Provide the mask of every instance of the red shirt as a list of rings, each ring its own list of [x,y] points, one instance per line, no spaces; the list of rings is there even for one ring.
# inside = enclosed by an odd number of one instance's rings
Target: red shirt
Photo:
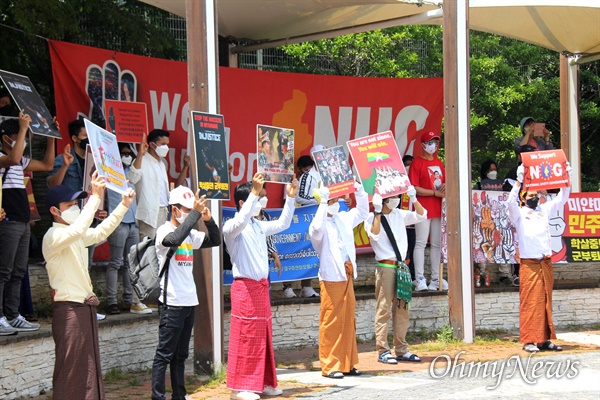
[[[409,169],[409,178],[412,185],[416,187],[420,187],[424,189],[433,190],[438,190],[445,181],[445,168],[441,161],[436,157],[432,160],[427,160],[419,156],[412,162]],[[440,218],[442,210],[442,198],[433,196],[421,196],[417,195],[418,200],[427,211],[428,219]]]

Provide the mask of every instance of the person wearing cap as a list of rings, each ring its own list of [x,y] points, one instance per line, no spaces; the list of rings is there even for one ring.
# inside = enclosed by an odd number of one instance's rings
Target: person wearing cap
[[[204,248],[219,246],[221,242],[221,232],[213,219],[204,196],[199,197],[199,189],[195,194],[187,187],[179,186],[170,192],[168,201],[171,209],[171,219],[157,228],[156,239],[156,252],[158,263],[165,271],[160,283],[161,291],[159,298],[159,333],[158,344],[152,365],[152,388],[151,399],[156,400],[166,399],[165,379],[167,366],[170,364],[172,393],[172,399],[186,399],[184,368],[189,354],[189,344],[194,323],[195,306],[199,304],[193,274],[194,250]],[[197,230],[196,226],[201,218],[208,233]],[[174,251],[168,262],[164,267],[169,250]]]
[[[14,119],[6,120],[0,124],[0,140],[2,147],[0,154],[0,176],[2,180],[2,205],[6,216],[0,223],[0,336],[16,334],[20,331],[34,331],[40,328],[39,324],[28,322],[19,312],[21,282],[26,273],[29,255],[30,229],[30,211],[28,197],[24,181],[24,171],[50,171],[54,162],[55,138],[48,137],[46,150],[43,160],[34,160],[23,156],[26,145],[26,137],[31,121],[30,116],[21,110],[18,120]]]
[[[534,128],[535,120],[531,117],[524,117],[520,123],[520,128],[522,136],[515,139],[514,149],[520,161],[520,152],[535,151],[553,150],[554,146],[550,136],[551,132],[544,127],[543,132],[543,137],[534,137]]]
[[[263,173],[257,172],[251,181],[240,184],[234,190],[234,198],[238,212],[223,225],[223,237],[230,255],[234,280],[231,289],[231,313],[227,376],[227,387],[233,391],[231,397],[241,399],[260,399],[259,393],[266,395],[279,395],[283,392],[277,388],[277,379],[272,338],[272,320],[268,281],[269,271],[268,252],[266,238],[289,228],[294,214],[295,206],[295,197],[298,185],[296,179],[286,186],[286,200],[280,216],[277,220],[267,221],[253,218],[262,207],[259,199],[264,183]]]
[[[43,237],[42,249],[51,288],[53,289],[53,310],[52,333],[55,344],[55,362],[53,378],[53,397],[59,399],[105,399],[99,351],[98,326],[96,311],[99,301],[94,291],[88,270],[88,253],[87,247],[105,240],[120,223],[127,210],[134,200],[135,193],[130,189],[113,212],[95,228],[90,228],[95,214],[104,195],[106,186],[105,179],[95,171],[92,181],[92,194],[81,211],[78,205],[78,200],[87,198],[87,192],[75,191],[64,185],[58,185],[49,189],[46,195],[46,206],[53,219],[53,224]]]
[[[320,187],[316,193],[319,198],[319,206],[313,220],[309,226],[309,236],[312,244],[319,257],[319,278],[321,298],[319,321],[319,355],[322,376],[335,379],[343,379],[344,375],[357,376],[361,374],[355,367],[358,362],[356,335],[355,299],[353,283],[357,276],[356,252],[353,229],[368,218],[369,213],[368,196],[361,183],[354,182],[356,207],[346,211],[339,212],[340,205],[337,198],[329,198],[330,193],[327,187]]]
[[[415,225],[416,242],[413,254],[416,279],[413,283],[416,291],[431,290],[438,290],[441,278],[443,291],[448,289],[447,281],[438,275],[441,255],[441,232],[442,200],[446,195],[445,169],[443,164],[437,155],[441,136],[433,132],[424,132],[420,139],[423,152],[420,157],[415,158],[411,165],[408,178],[417,191],[417,199],[427,211],[427,220]],[[428,287],[424,276],[425,250],[428,237],[430,241],[430,255],[431,277]]]
[[[523,349],[528,352],[535,353],[541,350],[562,351],[561,347],[552,343],[550,339],[556,339],[556,335],[552,317],[552,292],[554,281],[553,269],[551,257],[552,253],[550,234],[550,218],[563,208],[569,197],[570,187],[561,188],[556,197],[540,205],[537,191],[526,188],[521,189],[525,170],[523,164],[517,168],[517,181],[511,191],[507,200],[508,206],[508,213],[510,221],[515,228],[518,239],[518,249],[520,257],[520,340],[524,345]],[[572,169],[568,163],[566,169],[571,179]]]

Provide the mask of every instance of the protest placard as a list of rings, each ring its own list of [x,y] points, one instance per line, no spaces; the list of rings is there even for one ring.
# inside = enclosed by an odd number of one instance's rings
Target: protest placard
[[[556,150],[541,151],[521,153],[522,162],[525,168],[523,186],[524,189],[538,191],[566,187],[570,186],[569,174],[566,170],[567,163],[566,157],[562,149],[554,149]]]
[[[93,173],[96,171],[96,167],[94,161],[91,146],[88,144],[86,147],[85,161],[83,181],[83,190],[88,193],[88,197],[81,202],[85,205],[92,194],[92,185],[91,185]],[[104,210],[104,197],[102,197],[100,205],[98,208],[100,210]]]
[[[125,101],[110,100],[106,99],[104,108],[106,115],[106,129],[110,132],[117,136],[118,142],[137,143],[141,142],[143,135],[148,133],[147,112],[146,103],[142,103]]]
[[[118,146],[116,136],[84,118],[84,122],[92,152],[94,164],[99,174],[105,177],[106,184],[107,188],[122,194],[127,194],[128,188]]]
[[[294,130],[290,129],[265,125],[257,125],[257,162],[258,172],[262,172],[265,181],[280,183],[290,183],[294,178]]]
[[[355,139],[347,142],[349,151],[357,171],[365,190],[369,195],[370,200],[376,192],[383,198],[394,196],[405,193],[411,185],[393,134],[390,130],[365,137]]]
[[[355,180],[348,158],[342,145],[312,152],[312,156],[315,162],[316,167],[321,178],[323,185],[328,187],[330,191],[330,198],[340,197],[355,192],[354,184]]]
[[[198,181],[195,186],[194,191],[200,189],[201,195],[206,195],[206,199],[227,200],[230,198],[230,180],[228,172],[228,159],[226,139],[224,125],[224,119],[222,115],[204,113],[196,111],[191,111],[191,122],[194,139],[193,144],[195,149],[196,161],[195,165],[197,174],[196,174]]]
[[[11,72],[0,70],[0,77],[9,91],[18,108],[23,110],[31,117],[30,130],[35,134],[58,138],[62,138],[53,120],[53,118],[40,96],[28,77],[21,75],[15,74]]]

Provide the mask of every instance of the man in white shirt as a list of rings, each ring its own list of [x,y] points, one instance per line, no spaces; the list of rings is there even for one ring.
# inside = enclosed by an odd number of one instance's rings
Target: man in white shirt
[[[338,379],[348,375],[358,375],[362,374],[354,367],[358,362],[356,337],[355,301],[353,282],[357,276],[355,247],[353,229],[367,218],[369,213],[368,196],[361,184],[355,182],[357,207],[340,213],[338,199],[329,199],[329,191],[327,187],[319,188],[320,204],[313,220],[309,227],[309,236],[313,246],[319,256],[320,263],[319,274],[321,293],[321,300],[319,338],[319,355],[323,376]]]
[[[518,248],[520,256],[520,340],[524,345],[524,350],[533,353],[543,350],[562,351],[561,347],[552,343],[549,339],[556,339],[555,330],[552,319],[552,292],[554,280],[552,263],[551,259],[552,253],[550,238],[549,218],[562,208],[567,201],[570,193],[570,187],[562,188],[555,198],[543,204],[538,204],[539,199],[537,191],[524,189],[519,197],[519,191],[523,182],[524,166],[520,165],[517,170],[517,180],[510,193],[507,201],[510,221],[516,229],[518,240]],[[567,172],[571,175],[571,167],[567,164]]]
[[[223,225],[223,236],[231,259],[234,281],[231,287],[231,313],[227,377],[227,387],[233,391],[232,398],[247,399],[260,399],[259,393],[266,395],[279,395],[283,392],[277,388],[276,367],[272,342],[272,319],[268,281],[269,267],[266,237],[281,232],[290,226],[295,208],[295,197],[298,185],[296,180],[286,186],[287,197],[279,219],[270,221],[260,220],[253,218],[262,208],[259,198],[264,182],[263,173],[256,173],[252,181],[238,185],[235,190],[234,197],[238,212]]]
[[[364,227],[369,237],[377,262],[376,272],[375,291],[377,305],[375,317],[376,348],[378,352],[378,362],[396,365],[398,361],[422,361],[419,357],[409,352],[406,340],[406,334],[409,324],[409,305],[412,289],[410,273],[407,267],[403,264],[406,282],[409,295],[402,299],[397,297],[397,274],[399,266],[398,261],[404,261],[407,253],[408,245],[406,226],[427,220],[427,212],[417,200],[415,187],[410,186],[407,192],[415,211],[399,209],[400,199],[398,195],[387,198],[383,201],[379,194],[375,194],[372,201],[374,209],[365,222]],[[393,320],[393,339],[396,357],[391,354],[388,342],[388,336],[391,307]],[[382,221],[385,217],[394,238],[401,260],[399,260],[392,242],[385,229]]]
[[[169,152],[169,132],[159,129],[154,129],[148,135],[148,143],[142,142],[138,151],[138,155],[127,175],[131,183],[135,185],[138,199],[136,218],[138,223],[140,239],[146,236],[154,238],[158,227],[163,225],[167,221],[169,193],[167,167],[165,160]]]
[[[195,196],[190,189],[180,185],[170,193],[169,202],[171,206],[171,219],[158,228],[156,236],[156,252],[159,266],[165,271],[161,279],[161,293],[159,299],[159,340],[153,363],[152,374],[152,400],[166,400],[165,376],[167,367],[170,363],[172,394],[173,399],[182,400],[186,398],[184,369],[189,353],[189,343],[194,322],[195,306],[199,304],[193,274],[193,249],[220,246],[221,236],[218,227],[212,218],[209,208],[205,207],[206,201],[204,196],[199,197],[199,190]],[[204,222],[209,235],[195,229],[200,218]],[[170,263],[163,267],[168,257]]]

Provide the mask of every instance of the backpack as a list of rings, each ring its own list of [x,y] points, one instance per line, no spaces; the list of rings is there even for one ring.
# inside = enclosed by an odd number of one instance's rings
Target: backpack
[[[128,255],[129,267],[129,274],[133,291],[135,292],[141,302],[148,300],[153,301],[158,301],[160,293],[160,280],[168,269],[170,259],[174,253],[174,249],[169,249],[165,261],[163,268],[159,270],[158,258],[157,258],[154,238],[144,237],[139,243],[131,247]],[[165,279],[168,279],[168,275]]]

